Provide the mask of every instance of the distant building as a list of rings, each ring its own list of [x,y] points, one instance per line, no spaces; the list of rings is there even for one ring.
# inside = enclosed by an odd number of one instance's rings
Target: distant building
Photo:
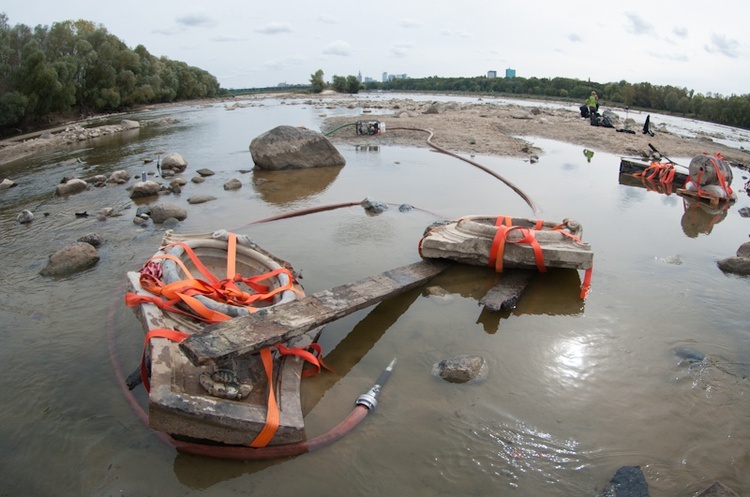
[[[277,87],[287,87],[291,86],[291,85],[285,82],[280,82],[282,83],[278,83]]]
[[[359,83],[360,81],[360,84],[363,80],[363,78],[360,70],[358,73],[357,79]]]
[[[365,77],[364,80],[365,83],[370,83],[375,82],[375,79],[374,79],[370,77]]]
[[[505,77],[508,78],[515,78],[516,76],[516,71],[515,69],[507,68],[505,72]]]
[[[392,81],[396,79],[408,79],[408,75],[406,74],[388,74],[387,72],[383,72],[382,81],[383,82],[387,82]]]
[[[493,70],[491,70],[487,72],[487,78],[496,78],[497,76],[497,71]]]

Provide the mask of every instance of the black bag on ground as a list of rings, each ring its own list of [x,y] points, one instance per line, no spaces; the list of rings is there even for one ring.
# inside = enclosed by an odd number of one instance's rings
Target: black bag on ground
[[[597,112],[595,112],[590,115],[590,124],[593,126],[601,126],[602,124],[602,119],[601,115]]]
[[[581,117],[585,118],[589,117],[589,110],[588,106],[584,104],[580,108]]]

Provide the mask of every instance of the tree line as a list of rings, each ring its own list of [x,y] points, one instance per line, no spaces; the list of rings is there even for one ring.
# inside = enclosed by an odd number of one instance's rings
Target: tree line
[[[624,80],[605,84],[570,78],[530,78],[516,77],[512,78],[464,77],[438,77],[393,79],[385,82],[370,82],[360,83],[355,76],[333,76],[333,83],[326,83],[323,78],[323,70],[318,70],[310,79],[311,91],[318,93],[328,87],[342,93],[358,93],[360,89],[370,91],[455,92],[482,94],[496,94],[565,100],[579,100],[582,104],[592,91],[596,91],[602,104],[663,112],[741,128],[750,129],[750,94],[725,96],[709,93],[705,95],[682,87],[653,85],[649,83],[630,83]]]
[[[56,114],[67,114],[74,112],[84,115],[125,109],[138,104],[150,104],[217,96],[221,90],[217,79],[206,71],[182,62],[154,56],[142,44],[131,50],[119,39],[107,31],[105,27],[85,20],[57,22],[48,27],[39,25],[32,29],[24,24],[9,25],[7,15],[0,12],[0,131],[36,125]]]
[[[426,78],[396,79],[386,82],[364,82],[365,90],[382,90],[428,92],[463,92],[483,94],[505,94],[513,96],[525,96],[584,101],[593,90],[597,92],[600,102],[606,105],[629,107],[663,112],[741,128],[750,129],[750,94],[725,96],[709,93],[705,95],[688,89],[671,86],[659,86],[648,83],[630,83],[624,80],[605,84],[568,78],[505,78],[469,77],[445,78],[435,76]]]

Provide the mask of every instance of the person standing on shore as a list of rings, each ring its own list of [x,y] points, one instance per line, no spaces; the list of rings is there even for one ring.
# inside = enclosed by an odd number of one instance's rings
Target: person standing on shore
[[[589,113],[592,115],[596,112],[598,111],[599,106],[597,93],[594,91],[592,91],[591,94],[587,100],[586,103],[589,109]]]

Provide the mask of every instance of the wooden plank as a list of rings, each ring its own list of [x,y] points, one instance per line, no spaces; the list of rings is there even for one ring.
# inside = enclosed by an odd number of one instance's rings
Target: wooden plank
[[[209,326],[185,339],[179,346],[195,365],[209,361],[258,351],[263,348],[286,341],[313,329],[421,285],[449,267],[451,263],[444,261],[423,260],[348,284],[318,292],[303,299],[279,306],[261,310],[253,314],[236,318]]]
[[[508,310],[512,309],[516,304],[536,272],[529,270],[511,270],[504,271],[501,281],[487,292],[487,294],[480,300],[480,304],[484,305],[488,311],[493,312]]]

